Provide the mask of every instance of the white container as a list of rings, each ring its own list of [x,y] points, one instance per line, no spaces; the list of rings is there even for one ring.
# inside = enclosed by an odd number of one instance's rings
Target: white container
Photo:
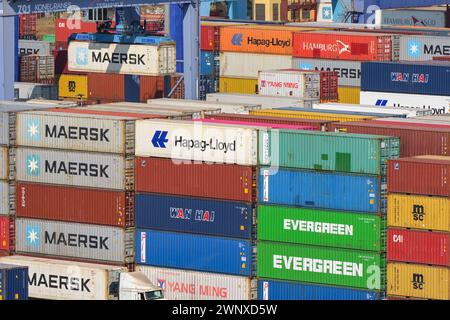
[[[55,256],[69,258],[86,259],[96,261],[100,261],[125,264],[126,260],[131,263],[134,254],[133,241],[133,234],[125,234],[124,229],[112,227],[74,223],[29,219],[17,218],[15,222],[16,230],[16,252]]]
[[[433,60],[433,57],[444,56],[450,56],[450,37],[436,36],[422,36],[418,35],[408,36],[405,35],[400,37],[400,59],[407,61],[420,61]]]
[[[51,100],[58,100],[58,86],[56,85],[41,84],[21,82],[15,82],[14,87],[18,95],[16,95],[16,99],[23,100],[36,99],[41,98]]]
[[[109,294],[110,285],[117,281],[121,272],[126,272],[126,268],[114,266],[51,259],[14,255],[0,258],[0,263],[28,267],[29,283],[29,297],[37,299],[56,300],[113,300]],[[67,281],[70,285],[59,285]]]
[[[258,77],[258,72],[267,70],[292,68],[292,56],[283,55],[263,54],[228,52],[220,52],[220,77],[231,77],[238,78],[257,79]]]
[[[16,152],[16,179],[20,181],[51,184],[121,190],[125,190],[125,158],[119,155],[100,153],[92,153],[58,150],[19,147]]]
[[[252,279],[247,277],[233,276],[222,274],[200,272],[138,265],[136,270],[143,273],[153,283],[157,285],[164,290],[164,297],[169,300],[250,300],[257,299],[257,286],[256,279]]]
[[[318,72],[314,72],[286,70],[275,70],[273,71],[260,71],[258,79],[258,89],[260,95],[279,96],[288,97],[307,98],[320,99],[320,75]]]
[[[212,94],[207,94],[206,101],[211,102],[219,102],[242,103],[258,105],[263,109],[268,109],[279,108],[280,106],[287,107],[291,107],[312,108],[313,104],[320,103],[320,99],[303,99],[292,97],[286,97],[268,96],[253,94],[246,94],[224,93],[210,93]]]
[[[8,180],[9,178],[9,173],[8,175],[9,167],[8,152],[8,148],[6,147],[1,147],[0,145],[0,180]]]
[[[137,106],[131,106],[135,103],[123,102],[125,103],[115,103],[100,105],[91,105],[78,108],[92,111],[109,112],[117,113],[132,114],[131,116],[135,116],[138,118],[166,118],[166,117],[178,119],[187,118],[189,119],[192,118],[192,112],[184,112],[173,110],[168,109],[170,108],[162,109],[151,108],[146,104],[136,103]],[[142,106],[148,106],[145,108]]]
[[[158,75],[171,74],[176,72],[176,59],[175,44],[149,45],[136,45],[114,44],[83,42],[73,41],[69,43],[68,54],[68,67],[70,71],[93,72],[123,74],[148,75]]]
[[[433,114],[432,111],[427,109],[411,109],[391,107],[377,107],[370,105],[347,104],[331,103],[327,103],[325,104],[315,104],[312,108],[316,110],[339,111],[344,111],[366,113],[374,113],[390,115],[395,115],[406,116],[407,118],[414,117],[419,117]]]
[[[9,213],[9,185],[7,181],[0,181],[0,215],[8,215]]]
[[[52,55],[52,52],[54,48],[54,44],[49,42],[44,41],[32,40],[24,40],[20,39],[19,42],[18,46],[19,50],[18,54],[21,55],[30,55],[35,54],[33,55],[47,56]]]
[[[412,109],[425,109],[432,110],[433,116],[450,112],[450,97],[446,96],[422,95],[408,94],[396,93],[380,92],[360,91],[360,103],[363,104],[383,107],[384,106]]]
[[[246,114],[251,110],[255,110],[260,109],[259,105],[240,103],[232,103],[220,102],[206,101],[192,100],[174,99],[163,98],[159,99],[151,99],[146,102],[152,104],[160,105],[177,106],[182,105],[191,107],[208,108],[218,108],[221,113]]]
[[[407,26],[430,27],[446,27],[446,15],[445,11],[427,10],[406,10],[404,8],[400,9],[384,9],[375,11],[375,25],[394,25]]]
[[[246,165],[257,165],[257,129],[249,128],[242,128],[238,126],[210,125],[206,125],[200,122],[160,120],[140,120],[136,122],[136,155],[183,160],[188,160]]]

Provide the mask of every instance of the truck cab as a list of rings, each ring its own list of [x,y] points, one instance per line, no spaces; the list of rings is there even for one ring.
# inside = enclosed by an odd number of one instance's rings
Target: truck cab
[[[119,274],[119,300],[151,300],[164,299],[163,291],[158,287],[152,284],[146,276],[140,272],[125,272]]]

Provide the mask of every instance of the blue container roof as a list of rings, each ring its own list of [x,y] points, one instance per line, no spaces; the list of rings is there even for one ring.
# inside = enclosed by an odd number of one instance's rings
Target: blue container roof
[[[69,39],[71,41],[84,41],[95,42],[110,43],[133,44],[158,45],[165,43],[173,43],[174,41],[171,37],[163,36],[150,36],[142,35],[134,36],[118,34],[108,34],[86,33],[79,33],[75,34],[72,34]]]

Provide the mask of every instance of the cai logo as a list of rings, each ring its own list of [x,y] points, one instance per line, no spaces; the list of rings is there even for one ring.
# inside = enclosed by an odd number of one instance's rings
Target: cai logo
[[[164,292],[166,289],[166,280],[162,279],[158,279],[157,282],[158,287],[160,287]]]
[[[166,143],[168,142],[167,135],[168,135],[168,131],[165,131],[157,130],[154,135],[151,141],[153,146],[156,148],[166,148]]]
[[[411,57],[419,57],[420,55],[421,42],[414,40],[410,40],[409,42],[408,40],[408,56]]]
[[[237,46],[241,46],[241,44],[243,39],[243,35],[242,33],[238,33],[233,35],[231,40],[232,44],[232,45]]]
[[[328,20],[332,19],[332,8],[328,6],[326,6],[322,8],[322,17],[324,20]]]
[[[26,242],[27,246],[39,246],[40,242],[40,227],[35,225],[27,225],[26,228]]]
[[[26,167],[26,172],[28,176],[39,176],[40,174],[40,157],[37,155],[28,155],[26,158],[26,163],[27,169]]]
[[[87,48],[77,48],[76,51],[76,63],[79,65],[87,65],[88,63],[88,52],[89,52]]]
[[[41,126],[41,122],[40,120],[30,119],[27,122],[27,131],[26,135],[28,140],[40,140],[41,138],[41,134],[40,130]]]

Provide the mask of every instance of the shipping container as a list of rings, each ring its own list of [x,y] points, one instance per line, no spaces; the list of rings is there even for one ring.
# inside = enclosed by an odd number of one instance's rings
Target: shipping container
[[[450,96],[450,87],[447,85],[450,81],[450,64],[447,62],[433,61],[431,62],[363,62],[362,65],[361,91],[367,91],[405,93],[445,96]]]
[[[336,122],[355,121],[369,120],[375,118],[374,116],[368,116],[345,114],[340,114],[313,112],[309,110],[283,110],[279,109],[273,110],[267,109],[265,110],[252,110],[249,112],[251,115],[264,116],[271,116],[285,118],[295,118],[312,119],[330,121]]]
[[[443,155],[450,155],[450,150],[448,147],[450,139],[450,128],[446,128],[432,125],[415,125],[412,123],[393,123],[377,121],[365,121],[361,122],[343,122],[330,124],[329,131],[336,131],[352,133],[368,134],[394,136],[400,138],[400,157],[406,157],[426,154]]]
[[[0,216],[9,214],[9,185],[7,181],[0,181]]]
[[[379,92],[361,91],[360,96],[361,104],[373,105],[381,108],[384,107],[392,107],[430,110],[433,115],[439,115],[447,113],[450,113],[450,96],[438,96],[394,93],[384,92]]]
[[[237,121],[229,120],[225,120],[219,119],[221,120],[211,119],[196,119],[192,120],[208,124],[210,123],[212,124],[231,125],[235,125],[245,127],[259,127],[263,130],[268,128],[275,129],[299,130],[314,130],[314,127],[283,124],[276,124],[256,122]]]
[[[152,229],[166,231],[182,232],[236,238],[251,239],[256,232],[256,210],[251,204],[240,202],[233,202],[227,201],[185,197],[178,197],[171,195],[141,194],[136,194],[135,199],[135,227],[141,229]]]
[[[136,132],[135,139],[137,156],[147,156],[176,159],[247,165],[257,165],[257,129],[251,128],[241,128],[237,126],[205,125],[195,122],[160,120],[138,120],[136,123]]]
[[[22,39],[36,39],[37,23],[37,14],[20,14],[19,17],[19,37]]]
[[[239,103],[231,103],[223,102],[205,101],[182,99],[165,98],[163,99],[154,99],[146,100],[148,104],[164,105],[175,106],[180,106],[204,108],[216,108],[220,110],[220,113],[245,114],[247,114],[249,110],[260,109],[260,105],[258,104],[241,102]]]
[[[306,283],[260,279],[258,282],[258,299],[261,300],[381,300],[383,296],[382,292],[372,291],[367,291],[342,287],[337,287],[321,285],[317,285]]]
[[[97,33],[97,26],[96,22],[92,21],[85,21],[82,19],[56,19],[55,24],[56,28],[55,39],[58,42],[68,42],[68,39],[72,33]]]
[[[384,241],[385,237],[384,231],[385,223],[381,217],[364,213],[357,213],[328,211],[312,209],[260,205],[258,208],[258,239],[267,241],[292,243],[362,250],[375,251],[385,251]]]
[[[88,77],[85,75],[62,75],[59,79],[59,98],[68,98],[88,100]]]
[[[11,217],[5,216],[0,216],[0,250],[12,252],[13,250],[13,245],[14,245],[11,240],[14,238],[14,222]]]
[[[136,229],[136,260],[137,264],[201,271],[250,276],[255,275],[255,255],[254,248],[251,241],[180,233],[173,233],[150,230]]]
[[[157,115],[160,114],[167,116],[184,116],[184,119],[188,120],[192,120],[192,118],[201,118],[204,114],[209,113],[217,113],[221,110],[217,108],[196,107],[192,107],[180,105],[178,106],[161,105],[141,103],[123,102],[110,103],[112,104],[89,107],[87,108],[94,109],[92,108],[113,111],[117,110],[141,112],[145,112],[149,113],[152,112]]]
[[[387,221],[389,227],[401,227],[406,228],[450,232],[450,199],[443,197],[435,197],[414,195],[398,194],[388,194],[388,210]]]
[[[16,152],[16,177],[17,181],[31,182],[52,184],[74,186],[80,186],[109,189],[124,190],[128,187],[126,182],[127,178],[131,178],[133,174],[133,167],[132,159],[127,159],[122,156],[113,154],[93,153],[77,152],[61,150],[42,149],[32,148],[25,148],[19,147]]]
[[[386,260],[383,254],[373,252],[331,248],[271,242],[259,241],[257,246],[258,258],[257,274],[259,278],[264,278],[296,281],[365,289],[378,290],[384,290],[385,286],[385,276]]]
[[[337,111],[349,112],[362,113],[377,113],[389,115],[396,119],[400,117],[412,118],[417,117],[432,115],[432,111],[427,109],[411,109],[396,107],[355,104],[331,103],[325,103],[321,104],[317,104],[312,107],[316,110]]]
[[[17,92],[16,99],[19,100],[41,99],[52,100],[58,100],[58,86],[51,84],[43,84],[23,82],[14,82],[14,88]]]
[[[131,226],[134,214],[132,205],[133,201],[133,194],[119,191],[79,188],[17,182],[16,185],[16,217],[72,222],[120,227]]]
[[[360,104],[360,93],[361,91],[359,87],[346,87],[340,86],[338,89],[338,99],[339,103],[343,103]]]
[[[408,61],[422,61],[433,60],[433,57],[442,56],[450,56],[450,41],[449,37],[437,36],[412,35],[408,36],[404,36],[400,37],[400,56],[401,60]]]
[[[212,76],[215,72],[214,65],[215,67],[215,55],[211,52],[206,51],[202,51],[201,50],[199,60],[200,58],[200,75],[204,76],[202,75]]]
[[[19,40],[19,51],[18,53],[20,56],[25,55],[34,55],[47,56],[52,55],[52,52],[54,48],[54,46],[52,43],[44,41],[30,40]]]
[[[256,79],[233,78],[227,77],[222,77],[222,75],[219,79],[219,93],[226,93],[249,94],[254,94],[258,93],[258,80]]]
[[[389,228],[387,232],[387,260],[392,261],[414,263],[442,266],[450,266],[450,255],[449,251],[450,233],[445,233],[395,228]]]
[[[219,164],[191,163],[175,163],[170,159],[136,157],[135,168],[135,187],[137,192],[141,192],[167,194],[228,200],[251,202],[256,198],[256,174],[251,166],[246,166]]]
[[[445,11],[427,10],[406,10],[404,8],[400,9],[396,9],[392,10],[384,9],[375,11],[375,25],[413,26],[420,25],[420,26],[435,27],[446,27],[446,15]]]
[[[134,45],[118,44],[112,43],[107,45],[100,43],[73,41],[69,43],[68,54],[68,67],[70,71],[92,72],[120,74],[151,75],[155,76],[175,73],[176,64],[175,43],[162,43],[159,45]],[[122,61],[123,55],[126,55],[126,59]]]
[[[293,56],[305,58],[326,59],[333,59],[357,61],[370,61],[374,60],[379,61],[389,61],[393,60],[394,52],[394,37],[388,34],[365,33],[361,32],[311,31],[313,32],[295,32],[293,36]]]
[[[450,269],[447,267],[439,267],[414,264],[398,263],[390,262],[387,266],[387,295],[443,300],[450,300]]]
[[[404,125],[405,124],[418,127],[441,128],[446,128],[450,127],[450,124],[448,114],[441,115],[430,115],[412,118],[406,118],[402,119],[389,117],[382,119],[375,119],[376,121],[381,123],[396,124]]]
[[[139,101],[145,103],[149,99],[162,98],[165,94],[165,92],[171,89],[171,85],[166,83],[164,76],[139,76],[139,80],[140,85],[139,92],[140,92]]]
[[[388,161],[388,181],[387,188],[389,193],[402,193],[439,196],[450,197],[450,185],[448,182],[450,178],[450,157],[432,156],[417,156],[415,157],[397,159]]]
[[[88,96],[89,100],[95,100],[111,102],[121,101],[125,101],[125,89],[124,76],[115,74],[103,73],[88,73]]]
[[[259,199],[260,204],[273,204],[337,210],[364,212],[376,214],[384,211],[386,207],[386,200],[384,197],[384,182],[378,177],[372,176],[325,172],[304,171],[288,169],[260,168]]]
[[[22,267],[4,263],[0,263],[0,301],[17,300],[28,300],[28,267]]]
[[[45,84],[54,84],[55,77],[54,60],[53,55],[42,56],[34,55],[29,55],[25,56],[20,56],[20,82],[42,83]]]
[[[119,277],[119,273],[126,272],[126,268],[114,266],[70,261],[58,260],[35,257],[19,256],[14,256],[1,258],[0,262],[18,266],[23,266],[28,268],[28,281],[29,297],[36,299],[59,300],[113,300],[117,299],[116,293],[112,293],[117,284]],[[72,279],[71,285],[67,286],[67,279]]]
[[[398,158],[400,153],[400,143],[399,138],[383,136],[321,132],[302,130],[277,130],[262,131],[259,134],[259,165],[278,166],[292,168],[333,171],[377,175],[386,175],[387,159]]]
[[[0,146],[0,180],[8,180],[9,178],[9,162],[8,149],[9,148]]]
[[[132,263],[134,258],[133,237],[132,231],[125,231],[121,228],[73,223],[30,219],[16,218],[16,253],[22,253],[65,258],[71,258],[95,261],[100,261],[119,264]]]
[[[292,68],[292,57],[285,55],[274,55],[250,53],[228,52],[220,52],[220,77],[229,77],[249,79],[258,79],[258,72],[268,70]]]
[[[246,277],[212,273],[173,269],[138,265],[136,270],[143,273],[153,283],[159,286],[164,292],[164,298],[170,300],[255,300],[257,297],[256,279]]]

